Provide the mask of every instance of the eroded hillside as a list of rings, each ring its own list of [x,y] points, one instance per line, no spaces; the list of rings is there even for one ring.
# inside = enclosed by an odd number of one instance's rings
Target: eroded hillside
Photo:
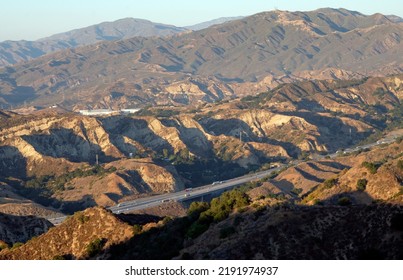
[[[117,115],[102,117],[88,117],[66,112],[60,109],[54,111],[44,110],[25,115],[3,113],[0,135],[0,162],[1,180],[13,188],[14,192],[35,202],[62,212],[70,212],[95,205],[110,206],[125,200],[148,195],[174,191],[235,177],[277,162],[286,162],[294,158],[309,158],[354,145],[376,132],[401,127],[402,75],[388,77],[345,81],[325,80],[285,84],[271,91],[241,99],[211,105],[206,103],[195,107],[167,107],[145,108],[135,115]],[[309,175],[319,168],[330,174],[339,170],[341,166],[329,167],[320,166],[327,163],[318,162],[301,172]],[[308,184],[301,187],[306,193],[312,185]]]
[[[403,225],[402,193],[403,183],[403,140],[395,143],[381,145],[370,150],[341,154],[337,157],[302,162],[270,176],[225,193],[209,202],[195,202],[190,205],[187,215],[176,218],[167,217],[160,221],[161,217],[129,215],[115,215],[101,208],[88,209],[70,217],[60,225],[18,247],[1,250],[0,259],[81,259],[86,258],[109,259],[321,259],[401,259],[403,255],[401,246]],[[363,178],[367,180],[364,187],[357,182]],[[160,215],[162,210],[152,209],[152,213]],[[167,213],[177,206],[166,206]]]

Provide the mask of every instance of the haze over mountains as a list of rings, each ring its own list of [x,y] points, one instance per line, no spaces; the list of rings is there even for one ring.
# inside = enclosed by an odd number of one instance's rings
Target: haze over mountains
[[[156,23],[144,19],[127,18],[109,22],[105,22],[87,27],[66,32],[54,35],[34,41],[8,41],[0,42],[0,67],[14,64],[20,62],[30,60],[49,53],[69,48],[74,48],[80,46],[88,45],[103,41],[115,41],[139,36],[144,37],[151,37],[155,36],[160,37],[168,36],[187,31],[203,29],[215,24],[226,22],[238,18],[222,18],[186,27],[178,27],[171,25]]]
[[[52,48],[67,48],[49,54],[33,49],[39,57],[0,69],[0,213],[0,259],[323,259],[402,259],[403,217],[403,23],[399,17],[377,14],[369,16],[343,9],[321,9],[310,12],[271,11],[229,21],[225,18],[188,29],[156,24],[143,20],[125,19],[57,35],[33,43]],[[207,196],[195,203],[197,187],[202,186],[211,193],[211,186],[227,187],[241,177],[249,182],[212,200]],[[135,113],[87,116],[76,112],[81,109],[139,107]],[[148,196],[155,200],[153,207],[139,210],[125,208],[129,204],[143,207]],[[45,220],[61,215],[71,215],[61,224],[54,227]],[[103,207],[115,206],[116,215]],[[168,202],[167,195],[179,195]],[[257,176],[258,171],[264,172],[265,178]],[[11,52],[23,56],[23,51]]]
[[[402,70],[403,62],[402,50],[403,24],[392,21],[387,17],[379,14],[368,16],[347,10],[321,9],[311,12],[266,12],[197,31],[164,38],[150,37],[139,37],[113,42],[105,42],[63,51],[41,57],[32,61],[1,69],[0,102],[4,106],[13,106],[25,103],[46,106],[58,103],[71,108],[82,107],[83,101],[87,107],[108,107],[135,106],[147,104],[188,104],[202,100],[208,102],[266,90],[283,82],[312,78],[357,78],[365,76],[398,73]]]

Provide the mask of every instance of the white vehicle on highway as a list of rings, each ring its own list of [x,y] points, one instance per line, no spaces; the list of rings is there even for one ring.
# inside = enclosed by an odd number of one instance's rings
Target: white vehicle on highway
[[[222,181],[216,181],[212,183],[213,186],[218,184],[222,184],[224,182]]]

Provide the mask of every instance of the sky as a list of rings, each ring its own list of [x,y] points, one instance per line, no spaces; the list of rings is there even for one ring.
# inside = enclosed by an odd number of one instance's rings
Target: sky
[[[145,19],[156,22],[181,26],[191,25],[220,17],[245,16],[275,9],[293,11],[307,11],[325,7],[344,8],[360,12],[367,15],[379,12],[386,15],[394,14],[403,17],[403,7],[402,0],[384,0],[380,1],[362,0],[266,0],[0,0],[0,41],[11,40],[33,40],[107,21],[112,21],[129,17]]]

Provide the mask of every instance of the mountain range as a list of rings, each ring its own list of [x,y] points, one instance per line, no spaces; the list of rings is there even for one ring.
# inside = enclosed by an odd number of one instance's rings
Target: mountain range
[[[111,42],[102,41],[96,44],[66,50],[43,56],[28,62],[0,69],[0,104],[7,107],[28,104],[35,106],[49,106],[57,103],[72,109],[98,107],[142,106],[146,104],[175,105],[217,101],[267,90],[287,81],[308,80],[313,76],[325,78],[358,78],[366,76],[391,74],[401,72],[403,64],[402,48],[403,24],[392,20],[380,14],[369,16],[342,9],[321,9],[311,12],[291,12],[279,11],[267,12],[213,26],[198,31],[182,33],[171,37],[139,37]]]
[[[221,18],[185,27],[178,27],[171,25],[156,23],[144,19],[128,18],[121,19],[113,22],[105,22],[87,27],[74,30],[54,35],[34,41],[8,41],[0,42],[0,67],[11,65],[16,63],[30,60],[49,53],[55,52],[60,50],[93,44],[103,41],[115,41],[139,36],[144,37],[162,37],[169,36],[183,32],[188,32],[194,30],[199,30],[217,24],[240,18],[239,16],[232,18]]]
[[[101,117],[84,116],[57,108],[48,108],[24,115],[7,112],[0,113],[0,194],[7,197],[0,206],[1,210],[11,214],[21,213],[42,216],[51,216],[57,212],[71,213],[92,206],[112,206],[123,201],[149,195],[182,190],[186,188],[232,178],[274,163],[286,162],[296,158],[305,158],[310,155],[330,153],[356,144],[374,134],[402,127],[403,74],[387,77],[356,80],[330,80],[307,81],[284,84],[273,90],[254,96],[211,104],[206,103],[198,107],[155,107],[145,108],[133,115],[116,115]]]
[[[403,227],[402,196],[401,183],[403,175],[403,164],[402,155],[396,155],[395,151],[402,149],[402,141],[367,151],[361,151],[357,154],[344,155],[334,159],[324,159],[317,161],[307,161],[285,170],[273,179],[264,179],[223,194],[209,202],[195,202],[191,204],[186,215],[178,217],[162,217],[140,214],[114,214],[100,207],[90,208],[70,216],[60,225],[54,227],[42,219],[21,217],[4,214],[0,215],[0,224],[5,226],[0,243],[0,259],[149,259],[336,259],[402,259],[403,253],[401,244]],[[376,162],[376,170],[369,172],[367,162]],[[282,189],[289,189],[292,195],[281,193]],[[367,183],[363,186],[356,183],[363,179]],[[21,223],[25,220],[31,223]]]
[[[369,16],[343,9],[321,9],[308,12],[271,11],[240,18],[221,19],[199,26],[180,28],[131,19],[94,26],[34,42],[50,45],[62,41],[62,48],[0,69],[0,259],[398,259],[402,259],[403,204],[403,23],[400,17],[377,14]],[[106,208],[134,201],[138,207],[142,198],[183,191],[185,200],[157,200],[156,206],[135,211],[119,208],[116,215]],[[199,199],[194,196],[197,186],[219,185],[227,179],[250,178],[249,182],[221,194],[216,193]],[[117,109],[136,107],[136,112],[93,116],[81,114],[78,110],[102,108]],[[48,222],[61,215],[69,217],[57,226]],[[258,178],[259,171],[266,171],[266,178]]]

